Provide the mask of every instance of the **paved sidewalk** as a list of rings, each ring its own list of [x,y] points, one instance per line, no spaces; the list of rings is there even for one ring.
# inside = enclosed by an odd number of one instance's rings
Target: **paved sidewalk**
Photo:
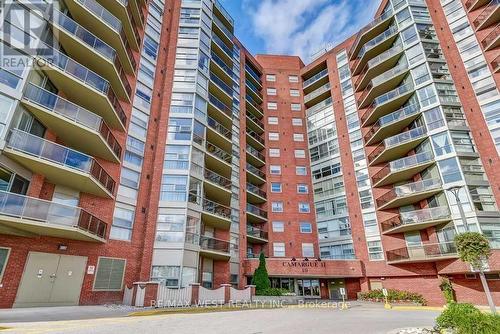
[[[5,323],[35,322],[39,322],[69,320],[79,320],[105,318],[122,317],[139,310],[144,310],[141,308],[119,305],[100,305],[98,306],[76,306],[54,307],[17,308],[11,309],[0,309],[0,324]]]

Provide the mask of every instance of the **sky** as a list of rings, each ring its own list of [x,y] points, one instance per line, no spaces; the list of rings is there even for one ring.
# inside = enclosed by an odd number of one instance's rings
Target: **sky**
[[[305,63],[308,63],[312,54],[329,44],[336,45],[355,33],[361,28],[372,20],[381,0],[219,0],[235,21],[235,34],[238,38],[252,54],[267,53],[276,54],[299,55]]]

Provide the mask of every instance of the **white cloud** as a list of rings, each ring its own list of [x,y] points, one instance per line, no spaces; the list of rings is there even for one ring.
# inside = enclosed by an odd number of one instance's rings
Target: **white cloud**
[[[244,1],[245,12],[250,13],[253,33],[264,41],[266,53],[300,55],[304,62],[308,62],[310,55],[328,43],[338,44],[361,28],[365,24],[371,21],[375,11],[379,4],[380,0],[264,0],[259,2],[249,1]]]

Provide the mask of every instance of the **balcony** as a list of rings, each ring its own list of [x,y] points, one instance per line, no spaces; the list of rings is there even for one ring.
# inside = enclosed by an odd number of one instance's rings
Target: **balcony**
[[[232,80],[239,81],[238,77],[233,73],[232,67],[228,65],[218,56],[213,52],[211,54],[211,62],[217,66],[211,66],[211,70],[218,76],[221,77],[225,76],[230,82]]]
[[[48,128],[56,132],[58,137],[62,139],[64,143],[81,151],[101,158],[119,163],[121,158],[121,154],[122,148],[102,118],[95,114],[57,95],[32,84],[28,84],[23,94],[22,103],[32,114]]]
[[[200,256],[201,256],[215,260],[229,260],[231,256],[230,253],[230,244],[228,241],[222,240],[207,236],[201,235],[202,236],[197,236],[199,239],[200,252]],[[188,235],[185,236],[188,237]]]
[[[373,152],[368,155],[369,165],[373,166],[380,163],[394,160],[407,154],[407,153],[415,148],[428,137],[426,127],[422,126],[410,130],[385,139]]]
[[[247,128],[251,129],[255,132],[259,134],[265,133],[264,132],[264,125],[260,119],[256,116],[250,113],[246,113],[247,119]]]
[[[435,163],[433,153],[430,151],[425,152],[392,161],[384,167],[372,177],[374,187],[381,187],[390,184],[392,184],[412,178],[416,174],[421,172],[430,166]]]
[[[257,224],[266,222],[267,220],[267,212],[257,206],[247,203],[246,211],[247,215],[247,222],[252,223],[257,223]]]
[[[212,34],[212,48],[221,58],[225,58],[226,63],[232,63],[232,57],[233,53],[232,46],[228,46],[221,38],[214,34]],[[214,45],[217,47],[213,47]]]
[[[234,37],[233,32],[229,29],[215,16],[213,16],[212,27],[212,31],[214,31],[219,37],[224,38],[227,42],[228,43],[232,44],[233,42]]]
[[[246,94],[248,97],[249,93],[251,97],[252,95],[252,99],[258,103],[256,104],[261,104],[263,101],[262,95],[260,91],[251,81],[247,80],[245,81],[246,85]]]
[[[246,165],[247,175],[247,179],[252,183],[257,185],[261,185],[265,183],[266,181],[266,174],[261,170],[247,163]]]
[[[222,101],[227,105],[231,105],[233,98],[233,91],[231,87],[223,80],[218,77],[212,72],[210,74],[210,81],[209,90],[211,94],[212,94],[221,101]]]
[[[138,67],[128,41],[126,33],[119,19],[101,5],[94,0],[67,0],[65,1],[72,18],[87,29],[93,32],[95,35],[115,49],[124,67],[129,74],[133,74]],[[139,50],[135,37],[130,44],[133,45],[135,50]],[[117,1],[115,0],[105,0],[108,1]]]
[[[226,151],[215,145],[207,141],[206,144],[206,150],[207,154],[205,155],[206,159],[206,167],[212,170],[220,172],[223,176],[230,176],[231,172],[231,167],[232,155]]]
[[[248,110],[254,115],[258,118],[260,119],[264,117],[264,113],[260,103],[256,102],[251,96],[247,94],[245,99],[246,101],[247,110]]]
[[[259,150],[263,150],[265,147],[265,140],[260,135],[253,131],[249,129],[248,128],[246,132],[247,136],[247,142],[255,148]]]
[[[268,242],[268,232],[265,231],[250,225],[248,226],[247,227],[247,241],[251,243],[258,244],[264,244]]]
[[[205,225],[211,226],[218,229],[228,230],[230,228],[231,220],[231,208],[213,201],[207,199],[192,193],[190,193],[188,197],[189,203],[196,205],[201,206],[202,210],[202,220]]]
[[[245,70],[246,74],[249,74],[245,77],[252,79],[253,81],[257,86],[258,87],[262,88],[262,84],[261,80],[260,75],[247,64],[245,64]],[[260,90],[259,88],[258,90]]]
[[[414,88],[413,84],[406,84],[377,97],[370,106],[369,106],[361,117],[361,122],[364,128],[365,127],[373,123],[380,118],[398,109],[405,104],[414,92]]]
[[[113,48],[64,14],[56,10],[51,13],[50,23],[51,21],[53,28],[58,34],[58,41],[65,49],[68,55],[90,69],[104,76],[111,84],[119,97],[130,102],[132,90],[127,77],[124,72],[119,58],[116,52]]]
[[[218,0],[216,0],[214,3],[214,13],[219,14],[220,14],[221,20],[222,18],[225,22],[225,25],[228,26],[234,26],[234,20],[231,16],[220,3]]]
[[[372,39],[387,29],[390,25],[392,20],[393,14],[393,10],[389,10],[383,13],[361,29],[356,36],[355,41],[349,51],[349,55],[351,59],[357,56],[359,51],[366,42]]]
[[[246,150],[247,152],[247,161],[256,167],[260,168],[261,167],[265,165],[265,157],[261,152],[247,144]]]
[[[232,109],[212,94],[209,94],[209,112],[210,110],[214,110],[216,111],[222,116],[230,121],[232,120]]]
[[[494,24],[497,24],[500,20],[500,0],[491,0],[488,5],[484,7],[484,8],[477,18],[472,22],[476,30],[481,30],[486,28]]]
[[[376,56],[381,54],[390,48],[396,40],[398,36],[398,30],[396,26],[392,26],[386,30],[363,45],[358,54],[357,58],[351,68],[353,68],[353,75],[357,75],[364,67],[368,61]]]
[[[0,234],[6,234],[19,236],[34,237],[44,236],[83,241],[104,243],[106,238],[107,224],[79,207],[74,207],[8,192],[0,191]]]
[[[384,234],[393,234],[422,230],[434,226],[450,222],[452,219],[448,206],[443,206],[441,207],[435,207],[412,211],[404,212],[397,216],[380,223],[383,233]]]
[[[398,249],[392,250],[386,252],[387,264],[393,264],[415,263],[424,262],[431,262],[458,258],[456,247],[453,242],[448,242],[446,243],[424,244],[417,246],[409,246]]]
[[[140,20],[137,20],[141,23],[139,10],[136,5],[134,0],[98,0],[100,4],[120,21],[122,25],[125,35],[127,39],[134,49],[138,51],[141,45],[141,36],[137,28],[138,25],[133,22],[132,19],[134,16],[133,11],[135,6],[136,17]]]
[[[377,121],[364,136],[365,144],[369,146],[379,142],[385,138],[396,135],[408,126],[417,118],[419,117],[421,113],[419,105],[415,103],[407,106],[380,118]]]
[[[492,68],[494,72],[495,73],[496,73],[500,72],[500,55],[496,57],[491,63]]]
[[[231,187],[232,183],[231,180],[209,169],[205,168],[204,171],[204,182],[205,180],[204,188],[206,197],[219,203],[229,203],[231,195]]]
[[[397,87],[402,82],[405,77],[409,72],[408,63],[404,62],[394,67],[372,79],[358,100],[362,102],[358,105],[361,109],[367,106],[372,102],[374,98],[384,93]]]
[[[396,66],[404,51],[403,47],[400,43],[393,46],[388,50],[377,56],[369,60],[359,74],[355,84],[356,92],[363,90],[370,81],[374,77]]]
[[[33,172],[44,175],[51,183],[62,185],[87,193],[102,197],[113,198],[115,182],[111,177],[99,164],[96,160],[87,155],[22,131],[15,129],[9,135],[4,154]]]
[[[308,94],[304,97],[304,103],[307,107],[313,105],[318,102],[325,99],[326,98],[331,95],[331,85],[329,82]]]
[[[496,48],[500,45],[500,24],[497,24],[492,30],[481,42],[481,43],[483,47],[486,51],[492,50]]]
[[[219,147],[225,149],[226,151],[230,151],[232,146],[232,134],[230,130],[225,127],[220,123],[211,117],[207,117],[207,123],[209,131],[207,131],[207,140],[215,144]]]
[[[266,192],[262,190],[257,186],[254,185],[250,183],[247,183],[246,186],[247,193],[247,197],[248,201],[252,204],[260,204],[266,202],[266,196],[267,198]]]
[[[39,64],[43,64],[41,68],[60,92],[61,90],[69,100],[78,101],[85,108],[94,111],[102,117],[108,125],[125,130],[127,118],[109,82],[99,75],[65,55],[54,49],[48,47],[38,49]]]
[[[306,114],[307,115],[309,116],[315,113],[332,105],[332,97],[330,97],[313,106],[305,110]]]
[[[304,80],[303,84],[304,94],[307,94],[312,91],[316,89],[324,84],[328,82],[328,68],[325,68],[319,72],[309,78],[305,80]]]
[[[489,3],[492,0],[468,0],[465,2],[465,6],[469,12],[477,9]]]
[[[387,210],[417,203],[434,195],[443,191],[442,184],[440,179],[425,179],[423,180],[396,186],[392,189],[376,200],[379,210]]]

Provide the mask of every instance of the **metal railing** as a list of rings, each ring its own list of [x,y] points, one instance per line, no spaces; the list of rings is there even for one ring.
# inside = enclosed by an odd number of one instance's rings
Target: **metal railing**
[[[481,41],[481,43],[485,49],[490,46],[490,44],[500,37],[500,24],[497,24],[493,30]]]
[[[497,11],[500,4],[500,0],[491,0],[489,4],[485,6],[483,10],[479,15],[473,22],[474,25],[476,29],[480,27],[490,16],[496,9]]]
[[[215,251],[229,254],[230,250],[230,242],[223,240],[218,239],[202,235],[200,235],[199,238],[199,244],[201,249],[206,250]]]
[[[252,155],[256,157],[262,161],[265,161],[265,156],[260,152],[256,149],[252,147],[247,144],[247,151]]]
[[[303,86],[304,88],[319,80],[320,79],[325,76],[328,75],[328,68],[326,68],[314,75],[303,82]]]
[[[264,125],[262,121],[256,116],[251,113],[246,113],[246,116],[252,120],[255,123],[262,129],[264,129]]]
[[[268,232],[265,231],[252,226],[247,226],[247,235],[250,236],[258,238],[267,240],[268,238]]]
[[[399,159],[392,161],[374,175],[372,179],[375,184],[390,174],[396,172],[410,168],[433,161],[434,157],[432,151],[427,151],[415,155],[409,156]]]
[[[319,88],[308,94],[304,97],[304,102],[306,103],[318,96],[330,90],[331,89],[331,85],[328,81],[328,83],[324,85]]]
[[[427,133],[424,126],[422,126],[387,138],[372,151],[368,156],[368,161],[372,162],[378,158],[381,154],[392,147],[404,144],[416,139],[418,139],[422,137],[427,136]]]
[[[212,41],[224,51],[229,58],[232,58],[232,55],[233,53],[231,48],[227,46],[227,44],[219,37],[213,33],[212,34]]]
[[[232,183],[230,179],[228,179],[221,175],[211,170],[205,168],[204,171],[204,175],[205,179],[222,187],[226,189],[231,190],[231,185]]]
[[[247,203],[247,204],[246,208],[247,212],[251,213],[260,217],[266,218],[267,220],[267,211],[264,210],[254,205]]]
[[[260,104],[255,101],[250,95],[246,94],[246,99],[247,103],[248,103],[253,107],[261,114],[263,114],[263,109]]]
[[[18,151],[43,160],[87,174],[98,182],[112,194],[114,193],[115,182],[111,177],[100,165],[94,158],[83,153],[73,150],[61,145],[49,141],[42,138],[17,129],[12,129],[9,135],[7,147],[13,150]]]
[[[364,137],[365,141],[368,142],[379,129],[385,126],[387,126],[397,122],[405,118],[416,114],[420,112],[419,104],[415,103],[395,111],[378,119],[377,121],[370,129]]]
[[[390,190],[379,198],[377,201],[378,206],[380,207],[384,205],[397,198],[402,198],[413,195],[421,193],[428,191],[435,190],[442,188],[442,183],[440,179],[436,178],[432,179],[426,179],[397,186]]]
[[[384,21],[393,15],[393,11],[392,10],[388,10],[376,18],[371,22],[362,28],[360,30],[357,34],[356,37],[355,41],[349,51],[349,56],[351,56],[358,45],[362,36],[369,30],[373,27],[380,23]]]
[[[94,0],[77,0],[80,4],[91,12],[96,16],[118,32],[120,32],[122,28],[121,21],[110,12],[97,2]]]
[[[45,224],[55,225],[75,228],[104,239],[106,236],[107,224],[101,220],[81,208],[61,204],[40,199],[12,193],[4,191],[0,191],[0,215],[8,216],[24,220],[36,221],[41,226]]]
[[[363,80],[364,76],[369,69],[374,67],[381,63],[390,58],[394,55],[399,53],[403,51],[403,47],[402,44],[398,44],[385,51],[379,55],[369,60],[361,71],[356,81],[355,86],[358,87],[362,80]]]
[[[232,68],[225,63],[220,57],[213,52],[211,54],[211,58],[218,66],[222,68],[225,73],[232,78],[236,80],[238,79],[234,74]]]
[[[398,87],[386,93],[375,98],[371,105],[369,106],[361,117],[361,123],[364,123],[369,117],[375,109],[388,102],[392,100],[408,93],[412,91],[414,87],[412,83],[409,83]]]
[[[206,146],[206,148],[207,152],[224,161],[230,164],[231,162],[232,156],[224,150],[213,144],[207,141]]]
[[[259,169],[248,163],[246,165],[246,169],[250,172],[256,175],[265,180],[266,178],[266,174],[262,171]]]
[[[212,72],[210,74],[210,80],[216,84],[216,85],[231,97],[233,96],[233,92],[231,87],[228,86],[225,82]]]
[[[262,85],[260,75],[253,70],[248,64],[245,64],[245,69],[250,75],[253,79],[261,85]]]
[[[363,45],[358,54],[358,58],[362,58],[368,51],[389,38],[394,35],[398,33],[398,28],[395,26],[393,26],[388,29],[375,37]]]
[[[109,128],[101,117],[55,94],[33,84],[29,83],[23,94],[23,98],[27,101],[40,106],[47,110],[94,131],[99,133],[110,147],[118,158],[120,158],[122,149],[120,145]]]
[[[409,69],[407,62],[400,64],[373,78],[364,90],[359,99],[360,101],[364,102],[365,99],[372,90],[375,87],[405,72]]]
[[[220,110],[225,114],[229,116],[230,117],[232,117],[232,109],[225,104],[216,97],[213,94],[209,93],[209,102]]]
[[[386,253],[386,257],[388,262],[406,261],[418,260],[427,260],[438,259],[441,257],[451,257],[457,255],[457,251],[456,246],[454,242],[446,242],[444,243],[440,243],[424,244],[416,246],[410,246],[388,251]]]
[[[265,139],[260,136],[260,135],[253,131],[249,129],[246,130],[246,131],[248,135],[260,143],[260,144],[265,145]]]
[[[385,232],[391,229],[406,225],[418,224],[451,218],[451,214],[449,208],[446,206],[442,206],[440,207],[428,208],[424,209],[405,212],[402,212],[400,215],[382,222],[381,223],[382,230]]]
[[[231,219],[231,208],[213,201],[207,199],[192,193],[190,193],[188,197],[189,202],[202,206],[203,211],[210,213],[225,219]]]
[[[254,194],[263,198],[266,198],[267,196],[266,192],[262,190],[258,187],[250,183],[247,183],[246,186],[247,191],[248,191]]]
[[[220,123],[211,117],[207,117],[207,123],[208,127],[214,130],[218,133],[222,135],[222,136],[231,140],[232,136],[232,134],[230,130],[229,130]]]

